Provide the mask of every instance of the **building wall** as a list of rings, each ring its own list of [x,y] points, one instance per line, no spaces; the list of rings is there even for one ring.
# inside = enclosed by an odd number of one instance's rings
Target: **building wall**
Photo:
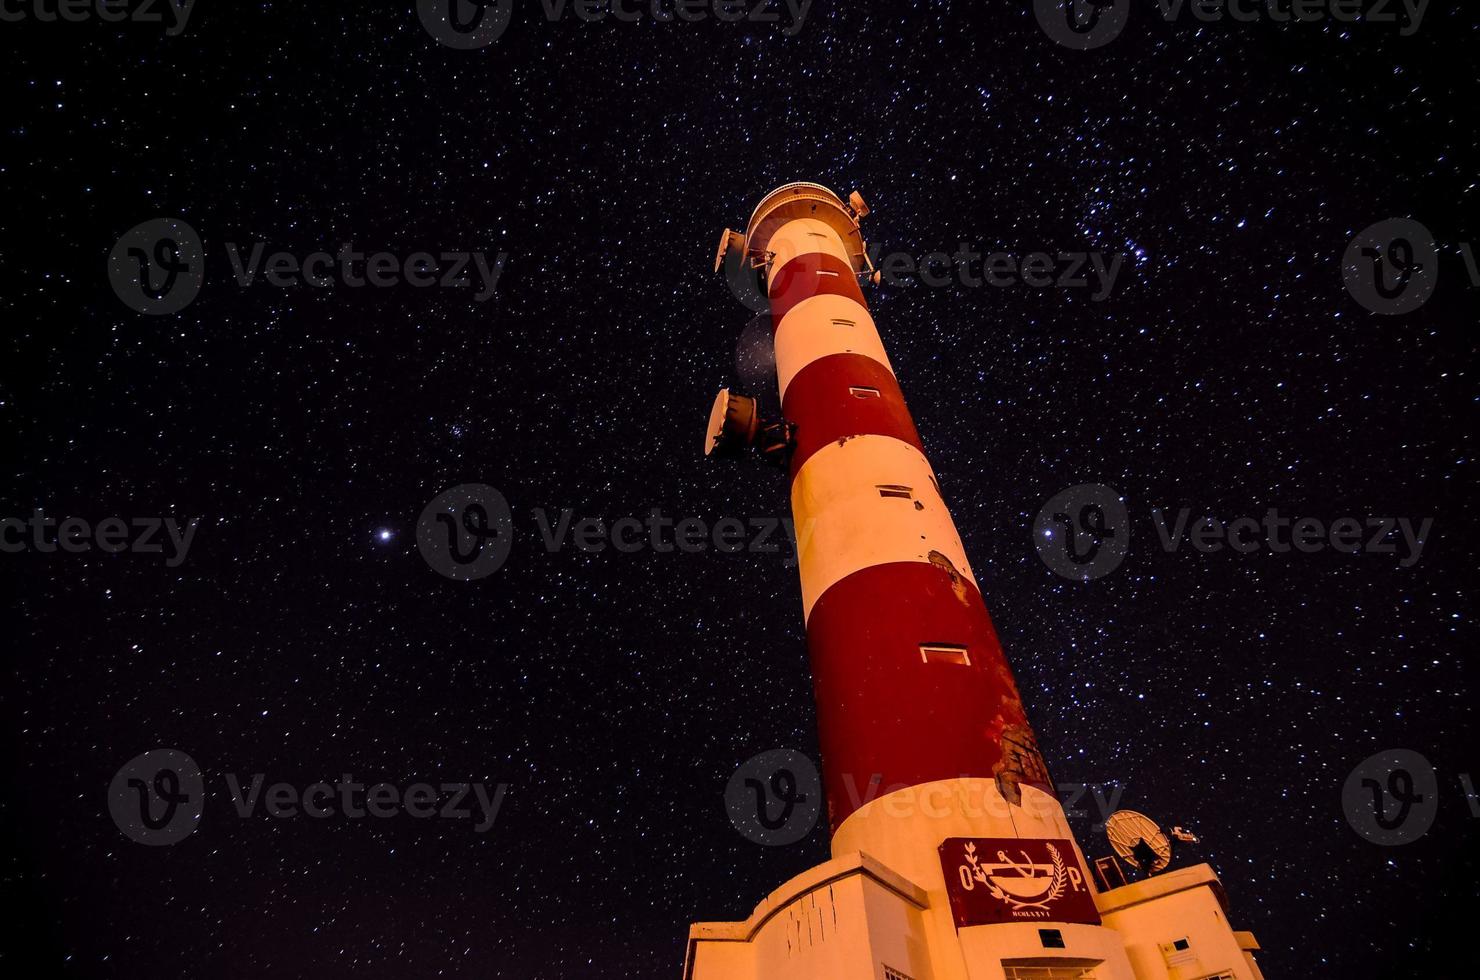
[[[971,980],[1004,980],[1005,962],[1027,965],[1094,965],[1096,980],[1194,980],[1226,973],[1237,980],[1263,980],[1251,952],[1258,947],[1250,934],[1235,932],[1225,916],[1218,879],[1206,864],[1181,869],[1096,895],[1104,926],[1045,922],[1008,923],[955,928],[944,893],[919,887],[866,854],[845,854],[799,876],[768,896],[745,922],[693,925],[685,980]],[[1044,927],[1059,931],[1065,948],[1045,948],[1040,932]],[[1187,940],[1185,951],[1172,947],[1176,940]]]
[[[1244,952],[1223,907],[1216,877],[1205,864],[1169,872],[1119,888],[1100,896],[1103,922],[1121,934],[1137,980],[1192,980],[1226,972],[1239,980],[1261,980],[1251,957]],[[1188,949],[1179,951],[1172,946],[1179,940],[1186,940]]]
[[[831,861],[796,877],[768,896],[745,922],[697,924],[690,929],[689,958],[685,975],[688,980],[822,980],[833,977],[885,980],[885,965],[913,980],[940,980],[931,970],[931,953],[922,918],[926,899],[922,892],[867,857],[855,854]]]

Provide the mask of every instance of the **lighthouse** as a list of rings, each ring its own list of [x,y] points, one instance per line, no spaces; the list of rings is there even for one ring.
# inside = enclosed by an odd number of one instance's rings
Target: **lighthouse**
[[[801,604],[813,682],[832,858],[766,895],[746,920],[694,924],[689,933],[684,980],[1144,980],[1148,978],[1259,980],[1253,936],[1229,926],[1223,891],[1210,867],[1200,864],[1117,885],[1092,873],[1066,819],[973,570],[861,288],[874,275],[859,223],[870,211],[857,192],[846,200],[820,184],[800,182],[779,187],[760,200],[743,233],[725,230],[715,261],[763,280],[771,314],[780,412],[768,419],[754,399],[725,390],[715,399],[704,450],[720,458],[751,451],[785,469],[797,538]]]

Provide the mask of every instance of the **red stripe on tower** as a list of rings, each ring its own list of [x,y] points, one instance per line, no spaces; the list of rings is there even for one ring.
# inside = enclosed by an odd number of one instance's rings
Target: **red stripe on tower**
[[[864,300],[854,271],[850,264],[832,254],[824,252],[813,252],[799,255],[774,273],[770,278],[768,292],[774,324],[779,326],[780,322],[795,306],[808,299],[820,295],[837,295],[852,299],[863,306]]]
[[[1023,706],[978,589],[944,565],[895,561],[862,569],[831,586],[814,605],[807,627],[831,824],[834,830],[858,807],[897,788],[964,776],[995,777],[1005,768],[1003,745],[1028,729]]]
[[[792,420],[807,420],[797,423],[796,442],[790,466],[793,477],[824,445],[864,434],[889,436],[925,452],[894,375],[878,361],[860,354],[838,353],[816,359],[799,371],[788,388],[783,400],[783,415]]]

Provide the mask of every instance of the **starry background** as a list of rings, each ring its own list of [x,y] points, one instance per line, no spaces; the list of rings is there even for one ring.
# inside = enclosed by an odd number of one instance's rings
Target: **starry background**
[[[1474,825],[1457,778],[1473,766],[1471,603],[1475,298],[1454,245],[1476,241],[1474,10],[1436,2],[1417,37],[1378,25],[1168,25],[1139,3],[1124,36],[1100,52],[1072,53],[1048,41],[1024,5],[817,2],[797,36],[763,25],[548,24],[525,5],[495,46],[467,53],[433,43],[406,4],[217,4],[197,10],[182,38],[148,25],[4,23],[0,369],[6,515],[204,517],[185,565],[148,555],[6,554],[12,647],[0,668],[5,741],[4,959],[39,976],[678,977],[689,921],[743,918],[768,891],[826,856],[824,829],[790,847],[757,847],[729,826],[722,789],[738,763],[777,746],[817,752],[796,576],[782,555],[546,552],[530,515],[760,517],[785,514],[783,477],[758,466],[705,464],[698,435],[714,389],[729,382],[775,397],[740,338],[751,316],[709,270],[715,241],[776,184],[807,178],[867,197],[866,236],[886,251],[1107,249],[1141,253],[1109,301],[1057,290],[882,287],[869,298],[1021,685],[1055,779],[1122,787],[1121,804],[1196,830],[1270,976],[1451,976],[1475,905]],[[306,784],[322,779],[507,782],[510,794],[491,834],[452,821],[239,819],[218,789],[226,771]],[[1390,555],[1170,555],[1152,545],[1151,506],[1222,515],[1434,517],[1433,539],[1412,569]],[[480,306],[455,290],[237,287],[225,241],[288,249],[482,250],[511,256],[496,299]],[[1369,315],[1344,292],[1338,261],[1352,235],[1378,219],[1413,215],[1445,245],[1437,296],[1406,318]],[[1133,550],[1117,573],[1086,585],[1059,579],[1035,555],[1028,528],[1047,496],[1088,481],[1114,485],[1130,504]],[[123,231],[160,215],[184,217],[207,241],[207,285],[176,317],[137,316],[110,293],[104,259]],[[496,575],[469,585],[433,574],[415,548],[416,515],[444,487],[472,481],[500,488],[517,517],[513,557]],[[122,762],[156,746],[187,751],[205,770],[210,795],[199,831],[171,848],[140,847],[112,826],[105,790]],[[1341,784],[1360,759],[1395,746],[1423,752],[1440,772],[1439,821],[1419,843],[1384,849],[1361,841],[1342,817]],[[1090,856],[1106,852],[1091,809],[1077,827]]]

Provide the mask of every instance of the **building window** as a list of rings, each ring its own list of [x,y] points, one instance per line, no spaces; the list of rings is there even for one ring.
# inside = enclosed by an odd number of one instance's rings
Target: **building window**
[[[851,386],[849,390],[854,397],[862,399],[869,398],[878,398],[882,396],[878,389],[870,387]]]
[[[1098,975],[1093,967],[1073,966],[1016,965],[1005,962],[1003,963],[1006,980],[1098,980]]]
[[[1044,948],[1050,948],[1061,949],[1066,948],[1061,930],[1055,929],[1039,929],[1039,935],[1041,943]]]
[[[912,488],[900,485],[876,485],[881,497],[888,497],[904,499],[912,499]]]
[[[1197,954],[1190,949],[1190,941],[1186,936],[1167,943],[1160,944],[1160,948],[1166,963],[1169,967],[1183,966],[1197,962]]]
[[[883,967],[885,980],[912,980],[914,979],[905,974],[886,965]]]
[[[835,326],[846,327],[851,328],[856,326],[856,321],[839,318],[834,318],[831,323]]]
[[[945,663],[966,666],[970,666],[969,654],[967,648],[963,646],[940,644],[921,644],[920,649],[923,663]],[[1041,930],[1040,934],[1050,932],[1054,930]]]

